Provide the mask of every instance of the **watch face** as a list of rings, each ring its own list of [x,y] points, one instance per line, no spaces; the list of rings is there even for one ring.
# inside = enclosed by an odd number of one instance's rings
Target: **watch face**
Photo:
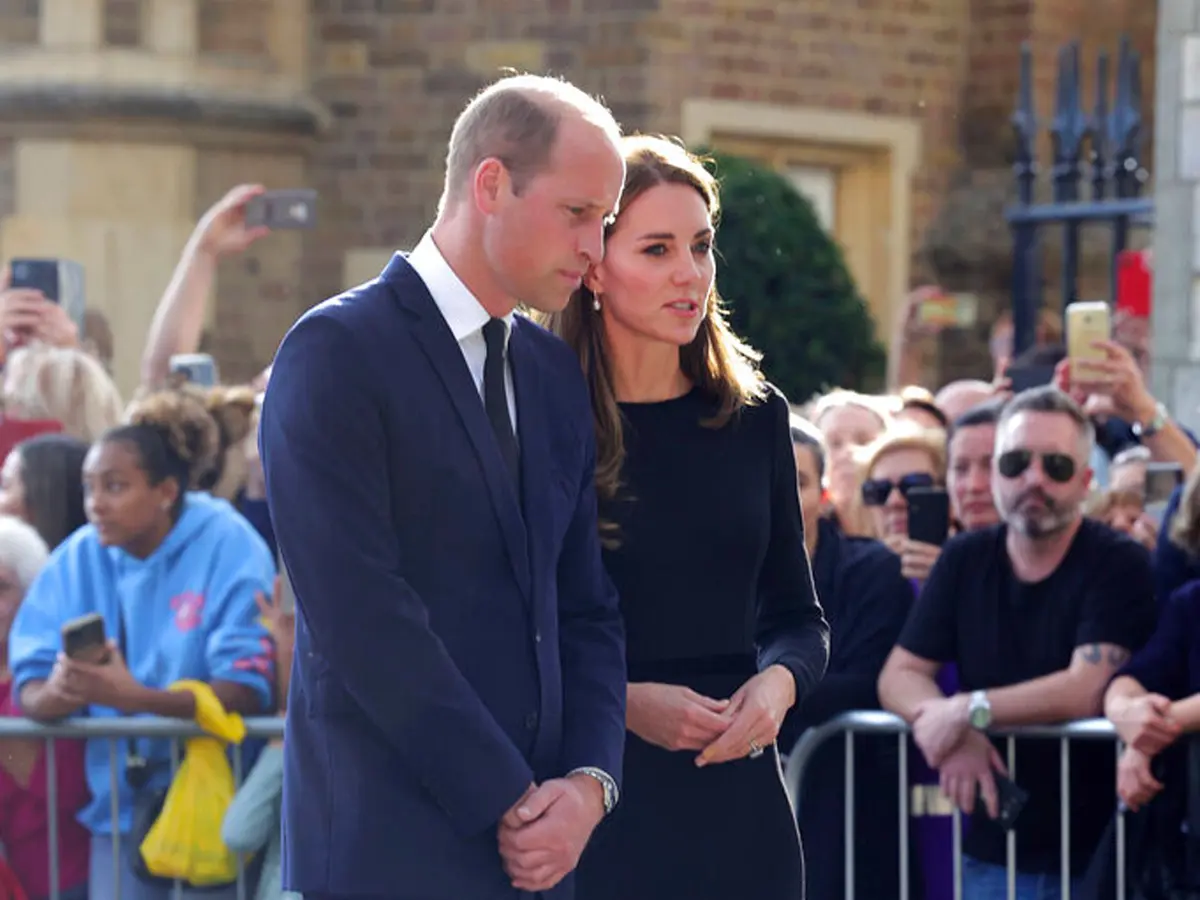
[[[969,714],[970,723],[974,728],[982,730],[986,728],[990,723],[990,711],[985,707],[978,707],[971,710]]]

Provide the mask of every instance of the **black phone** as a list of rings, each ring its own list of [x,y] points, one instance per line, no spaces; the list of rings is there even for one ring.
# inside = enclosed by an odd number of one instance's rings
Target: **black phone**
[[[1145,501],[1147,505],[1158,503],[1166,503],[1177,487],[1184,482],[1184,473],[1180,464],[1172,463],[1151,462],[1147,464],[1144,485]]]
[[[937,487],[923,487],[910,489],[906,495],[908,510],[908,537],[915,541],[937,546],[943,545],[949,536],[950,516],[950,507],[948,494],[945,489]]]
[[[69,260],[56,259],[17,258],[10,261],[10,287],[40,291],[46,299],[63,307],[82,334],[86,309],[84,267],[80,263]]]
[[[265,227],[272,229],[307,229],[315,227],[317,194],[316,190],[306,188],[268,191],[249,200],[245,208],[245,225],[250,228]]]
[[[61,629],[64,653],[73,660],[98,664],[108,661],[107,637],[103,617],[98,613],[92,613],[67,621]]]
[[[1052,382],[1055,369],[1053,365],[1031,365],[1011,365],[1005,372],[1006,377],[1010,380],[1012,390],[1014,394],[1037,387],[1046,385]]]
[[[993,773],[998,795],[999,816],[993,821],[1006,831],[1012,830],[1019,815],[1026,805],[1029,799],[1029,793],[1009,778],[997,772]],[[977,797],[977,806],[986,811],[981,790]]]

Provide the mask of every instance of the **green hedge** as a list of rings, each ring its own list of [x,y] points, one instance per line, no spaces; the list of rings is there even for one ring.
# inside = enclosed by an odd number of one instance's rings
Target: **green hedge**
[[[704,150],[721,184],[722,213],[716,241],[718,257],[718,288],[729,309],[735,331],[764,355],[763,368],[768,378],[796,403],[832,386],[876,391],[883,382],[887,356],[876,339],[874,322],[850,275],[840,247],[823,228],[810,201],[799,193],[784,176],[753,161]]]

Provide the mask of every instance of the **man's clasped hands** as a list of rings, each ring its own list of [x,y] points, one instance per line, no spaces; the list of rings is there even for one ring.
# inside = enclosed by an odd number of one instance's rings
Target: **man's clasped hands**
[[[785,715],[795,702],[795,676],[783,665],[772,665],[749,679],[728,699],[710,699],[682,685],[651,683],[629,684],[627,726],[639,739],[667,750],[696,753],[695,766],[702,767],[748,757],[774,744]],[[505,869],[516,889],[534,893],[549,890],[576,867],[592,833],[604,815],[604,786],[590,775],[578,774],[531,785],[523,797],[502,817],[498,830],[499,847]]]

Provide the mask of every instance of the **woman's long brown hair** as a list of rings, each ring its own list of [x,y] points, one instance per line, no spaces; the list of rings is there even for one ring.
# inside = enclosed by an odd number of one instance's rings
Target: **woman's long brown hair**
[[[594,306],[595,297],[585,285],[580,287],[562,312],[538,318],[577,353],[590,390],[597,444],[596,488],[601,501],[615,498],[620,487],[624,450],[622,418],[613,383],[601,313]],[[757,365],[761,356],[737,337],[729,327],[726,312],[714,286],[706,306],[707,312],[695,339],[679,351],[683,374],[715,403],[715,414],[702,423],[708,427],[721,428],[743,407],[761,402],[767,390]],[[623,138],[622,145],[627,170],[620,208],[627,209],[644,193],[661,183],[690,186],[701,195],[715,224],[720,213],[717,181],[699,159],[681,146],[665,138],[639,135]],[[619,213],[606,234],[621,226]]]

